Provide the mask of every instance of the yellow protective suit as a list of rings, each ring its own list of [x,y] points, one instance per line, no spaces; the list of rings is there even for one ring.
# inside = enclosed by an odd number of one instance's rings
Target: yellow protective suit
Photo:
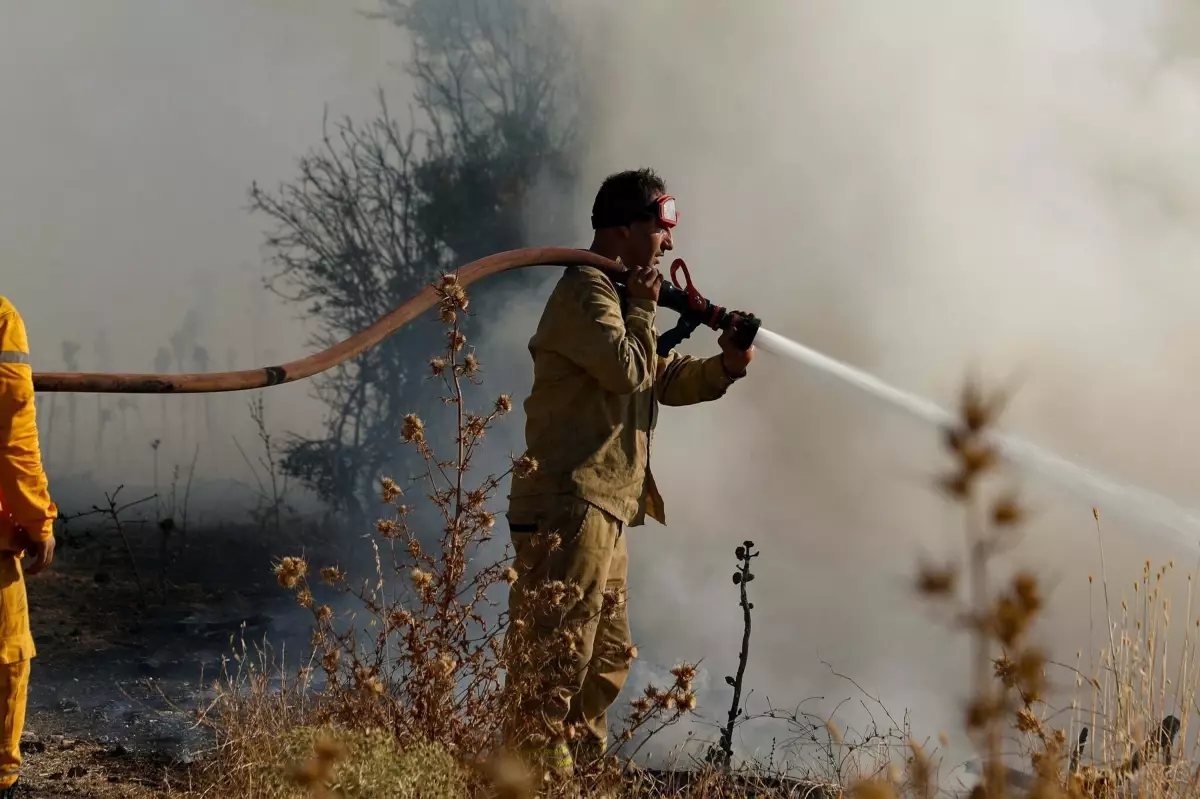
[[[13,304],[0,296],[0,791],[16,782],[21,762],[19,745],[25,719],[30,661],[36,654],[31,632],[24,577],[20,559],[31,540],[44,541],[53,536],[53,524],[59,513],[49,494],[48,482],[41,463],[28,342],[24,323]]]

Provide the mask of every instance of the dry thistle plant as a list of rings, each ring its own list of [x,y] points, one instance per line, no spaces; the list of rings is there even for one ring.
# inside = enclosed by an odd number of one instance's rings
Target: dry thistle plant
[[[465,387],[478,383],[479,361],[468,349],[458,316],[468,307],[467,294],[454,275],[446,275],[437,286],[440,319],[448,325],[445,353],[430,362],[431,377],[441,381],[449,393],[441,398],[455,416],[454,452],[448,459],[440,456],[429,441],[424,422],[414,413],[405,417],[400,437],[419,454],[425,472],[414,480],[438,510],[443,524],[436,548],[429,552],[411,524],[406,490],[392,478],[381,478],[380,498],[388,513],[378,521],[372,543],[376,573],[357,586],[335,565],[310,575],[308,564],[298,557],[284,558],[275,569],[280,584],[294,591],[298,602],[312,611],[314,619],[313,645],[327,681],[317,702],[317,723],[390,729],[398,739],[425,739],[464,755],[486,750],[498,732],[502,697],[501,624],[487,619],[490,587],[512,580],[507,557],[474,572],[469,567],[476,551],[491,538],[496,518],[485,506],[505,475],[489,475],[474,486],[467,483],[472,460],[492,423],[512,409],[511,398],[501,395],[485,413],[469,409]],[[366,628],[359,630],[355,617],[341,624],[330,606],[314,599],[314,580],[344,595],[354,597],[366,610]],[[511,468],[528,468],[519,458]]]
[[[509,551],[485,566],[472,568],[493,533],[496,517],[487,505],[506,475],[536,470],[537,462],[526,456],[512,458],[509,471],[470,483],[469,472],[489,429],[513,407],[511,398],[502,394],[483,412],[470,409],[466,389],[480,384],[480,361],[468,348],[459,317],[468,307],[467,293],[454,275],[445,275],[437,285],[439,318],[447,325],[445,350],[429,362],[430,376],[446,388],[442,400],[454,419],[453,451],[448,458],[436,452],[423,420],[413,413],[405,417],[400,439],[419,454],[424,469],[412,482],[437,509],[442,523],[435,547],[417,533],[410,496],[417,490],[386,477],[380,480],[380,500],[388,512],[377,522],[372,540],[375,572],[358,585],[337,565],[313,569],[302,557],[283,557],[274,568],[278,582],[314,615],[312,661],[325,677],[306,714],[306,725],[357,730],[389,730],[401,747],[417,741],[442,747],[484,779],[509,785],[526,783],[514,775],[501,747],[514,719],[554,681],[568,677],[570,669],[588,666],[578,660],[578,625],[595,621],[596,615],[564,622],[554,640],[533,647],[519,635],[528,622],[499,613],[491,592],[518,579]],[[675,683],[662,689],[651,686],[633,701],[624,727],[616,733],[616,747],[635,738],[639,730],[648,729],[647,739],[695,708],[694,666],[683,664],[673,672]],[[571,584],[547,582],[531,586],[545,615],[552,618],[580,588]],[[365,621],[337,619],[330,603],[317,600],[318,593],[331,589],[365,610]],[[611,763],[581,770],[576,776],[594,786],[617,777]],[[506,677],[514,665],[537,665],[518,671],[537,675],[530,685]],[[598,614],[613,613],[625,599],[607,596]],[[557,730],[566,740],[578,737],[576,729]],[[623,653],[624,658],[636,658],[636,646]]]
[[[981,777],[971,796],[991,799],[1007,795],[1010,772],[1003,761],[1001,743],[1009,724],[1038,741],[1030,755],[1035,775],[1029,794],[1041,796],[1062,795],[1069,786],[1061,767],[1066,752],[1064,731],[1050,729],[1041,715],[1046,689],[1044,653],[1029,641],[1029,633],[1044,605],[1037,579],[1030,572],[1018,571],[1007,584],[993,589],[989,567],[993,558],[1014,546],[1025,513],[1014,492],[1005,490],[989,496],[982,483],[997,471],[998,455],[988,434],[1003,401],[999,394],[989,399],[971,382],[963,388],[957,421],[944,431],[944,446],[954,461],[953,469],[938,481],[939,488],[963,510],[967,550],[966,564],[922,564],[915,584],[919,594],[948,611],[959,627],[968,631],[972,642],[972,693],[965,709],[965,729],[982,762]],[[853,787],[860,796],[882,797],[900,794],[930,797],[938,789],[929,755],[913,740],[904,771],[897,770],[887,779],[864,780]]]

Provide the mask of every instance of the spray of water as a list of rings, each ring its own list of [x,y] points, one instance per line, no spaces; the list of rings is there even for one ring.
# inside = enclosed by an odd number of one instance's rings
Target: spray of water
[[[1103,508],[1132,521],[1150,522],[1174,534],[1174,539],[1182,545],[1200,547],[1200,513],[1180,506],[1162,495],[1103,476],[1077,462],[1066,459],[1031,443],[1010,435],[992,433],[992,441],[1000,454],[1013,465],[1038,475],[1075,494],[1097,508]],[[888,384],[876,377],[768,330],[760,329],[756,337],[756,346],[775,355],[809,366],[932,425],[945,426],[954,422],[957,417],[933,402]]]

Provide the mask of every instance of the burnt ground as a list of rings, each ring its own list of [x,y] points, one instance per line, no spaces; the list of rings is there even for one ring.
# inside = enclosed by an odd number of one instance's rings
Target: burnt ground
[[[162,797],[169,785],[187,779],[188,765],[201,756],[210,742],[206,728],[196,723],[195,711],[210,697],[212,680],[220,676],[223,656],[233,655],[236,637],[253,644],[266,636],[273,646],[286,640],[289,649],[302,650],[307,638],[307,614],[275,582],[271,566],[281,555],[306,553],[315,564],[336,562],[311,533],[286,532],[278,538],[250,525],[189,531],[186,537],[173,534],[168,559],[174,559],[163,581],[161,535],[155,526],[126,530],[130,550],[111,526],[89,528],[72,523],[60,537],[51,569],[28,580],[31,621],[38,651],[31,678],[22,782],[36,797]]]
[[[145,799],[178,796],[181,789],[200,789],[193,767],[211,745],[208,729],[197,723],[197,711],[212,700],[211,684],[242,638],[251,645],[267,638],[274,648],[284,642],[290,652],[305,652],[311,616],[275,581],[271,566],[283,555],[304,554],[314,569],[332,563],[355,568],[321,540],[320,531],[290,532],[277,539],[248,524],[192,531],[171,568],[163,591],[159,537],[152,526],[127,531],[137,569],[136,577],[122,539],[112,529],[72,530],[61,536],[52,568],[28,581],[31,617],[38,653],[32,671],[21,783],[27,796],[51,799]],[[827,795],[809,783],[756,781],[741,792],[747,796]],[[663,796],[680,791],[691,781],[688,773],[642,772],[663,785]]]

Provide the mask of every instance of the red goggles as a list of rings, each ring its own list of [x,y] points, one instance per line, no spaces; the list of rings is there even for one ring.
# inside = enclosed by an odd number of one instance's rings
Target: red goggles
[[[678,224],[679,216],[676,204],[676,200],[673,196],[667,195],[658,197],[654,204],[654,208],[657,214],[657,221],[664,227],[669,229],[674,227]]]

